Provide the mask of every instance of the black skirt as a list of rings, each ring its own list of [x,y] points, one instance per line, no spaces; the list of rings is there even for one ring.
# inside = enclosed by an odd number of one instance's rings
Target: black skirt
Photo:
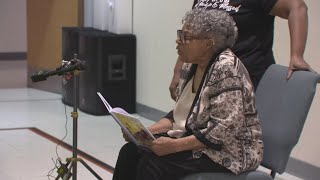
[[[122,148],[119,153],[118,159],[116,165],[113,177],[113,180],[177,180],[182,178],[187,175],[195,173],[204,172],[227,172],[231,173],[231,171],[217,163],[213,161],[207,156],[203,153],[200,158],[193,158],[192,151],[185,151],[167,155],[159,156],[151,152],[143,150],[138,147],[133,143],[126,143]]]

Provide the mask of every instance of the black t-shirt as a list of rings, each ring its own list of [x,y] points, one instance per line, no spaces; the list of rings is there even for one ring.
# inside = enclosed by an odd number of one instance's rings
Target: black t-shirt
[[[275,63],[272,50],[274,31],[274,16],[269,15],[270,12],[277,0],[194,0],[193,7],[197,8],[216,9],[220,9],[229,13],[233,18],[238,28],[238,38],[232,49],[235,54],[239,57],[247,69],[255,87],[257,86],[264,72],[270,65]]]

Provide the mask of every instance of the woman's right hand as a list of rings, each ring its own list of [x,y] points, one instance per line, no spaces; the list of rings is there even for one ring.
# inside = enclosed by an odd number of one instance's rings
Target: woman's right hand
[[[126,142],[131,142],[131,141],[125,131],[121,128],[122,134],[123,134],[123,138],[124,138]]]

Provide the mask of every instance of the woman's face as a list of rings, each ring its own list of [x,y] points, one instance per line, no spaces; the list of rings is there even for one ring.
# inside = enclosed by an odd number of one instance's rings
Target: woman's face
[[[176,39],[177,46],[176,48],[180,57],[181,60],[186,63],[200,64],[208,62],[211,59],[205,58],[208,54],[209,53],[211,53],[213,46],[213,40],[211,39],[201,37],[193,35],[188,29],[184,26],[182,30],[178,30],[177,35],[177,41]]]

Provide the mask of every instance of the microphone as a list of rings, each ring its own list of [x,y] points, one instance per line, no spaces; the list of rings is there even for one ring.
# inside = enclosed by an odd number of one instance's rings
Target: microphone
[[[48,71],[38,71],[40,72],[33,73],[31,77],[32,81],[33,82],[37,82],[46,80],[48,76],[47,73],[48,75]]]
[[[53,71],[40,71],[32,74],[31,78],[32,80],[32,82],[36,82],[43,81],[47,79],[47,77],[51,76],[56,75],[60,76],[68,72],[74,71],[77,70],[82,71],[80,70],[85,70],[86,66],[86,65],[85,61],[72,61],[69,63],[62,63],[64,64],[55,70]]]

